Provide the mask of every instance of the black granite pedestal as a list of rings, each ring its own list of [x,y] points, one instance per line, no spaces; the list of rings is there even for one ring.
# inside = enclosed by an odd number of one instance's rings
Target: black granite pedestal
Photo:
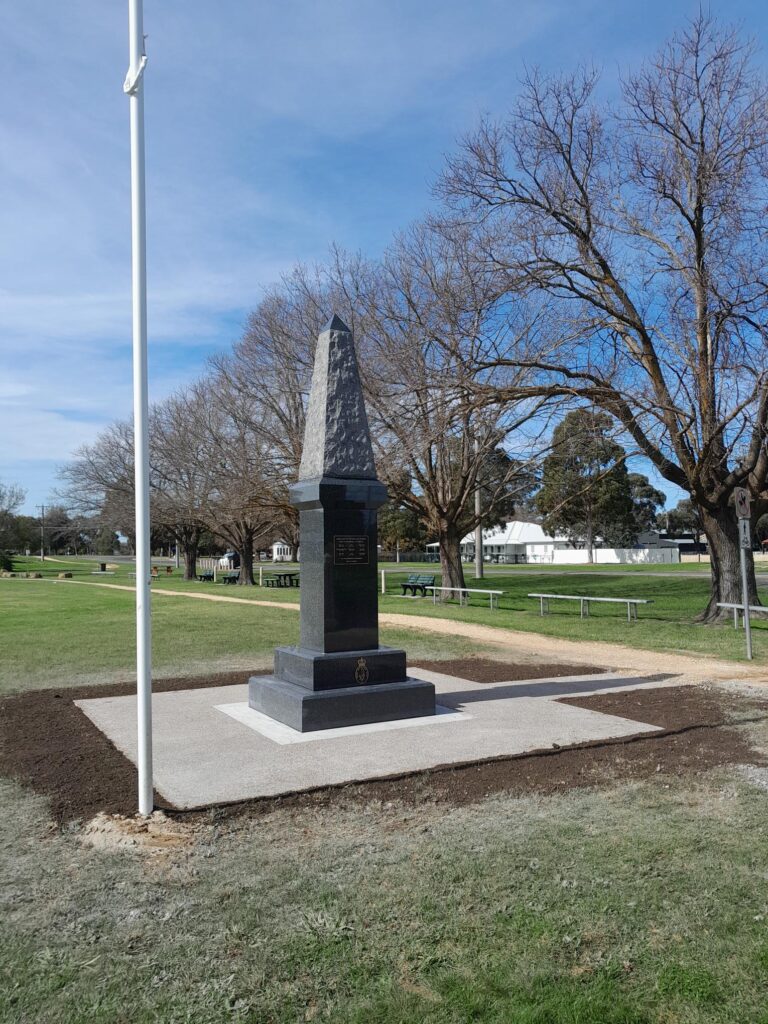
[[[379,646],[377,576],[377,511],[387,498],[386,487],[377,479],[352,336],[336,316],[318,338],[299,480],[291,489],[291,502],[300,511],[301,595],[299,646],[276,648],[274,675],[249,679],[249,706],[301,732],[435,715],[434,685],[406,677],[406,652]]]
[[[272,676],[268,677],[252,677],[249,683],[249,706],[298,731],[305,732],[435,715],[435,692],[433,684],[407,677],[401,681],[343,687],[313,691]]]

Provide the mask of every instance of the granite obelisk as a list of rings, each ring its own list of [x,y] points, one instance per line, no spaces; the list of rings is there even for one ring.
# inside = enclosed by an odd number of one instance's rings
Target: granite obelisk
[[[276,648],[274,675],[249,679],[249,706],[297,730],[308,731],[431,715],[435,713],[434,685],[407,677],[405,651],[379,646],[377,576],[377,510],[387,498],[386,488],[377,478],[352,333],[336,315],[318,337],[298,482],[291,487],[291,501],[300,512],[301,596],[299,646]]]

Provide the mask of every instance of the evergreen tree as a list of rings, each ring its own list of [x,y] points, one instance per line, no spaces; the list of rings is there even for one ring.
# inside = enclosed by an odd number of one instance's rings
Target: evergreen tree
[[[536,497],[536,507],[544,518],[544,528],[551,534],[565,534],[574,545],[581,544],[587,549],[589,562],[593,562],[593,550],[598,537],[608,545],[621,547],[635,542],[638,533],[630,481],[625,462],[625,451],[611,436],[612,421],[607,414],[584,408],[568,413],[554,431],[551,452],[544,461],[541,487]]]
[[[666,500],[666,495],[652,486],[645,475],[637,473],[629,473],[629,482],[634,511],[635,529],[637,535],[656,528],[658,524],[658,509],[664,505]]]
[[[423,550],[427,540],[427,532],[417,512],[401,505],[397,502],[390,500],[381,507],[378,514],[378,526],[379,542],[384,552],[393,552],[397,550],[408,551]]]

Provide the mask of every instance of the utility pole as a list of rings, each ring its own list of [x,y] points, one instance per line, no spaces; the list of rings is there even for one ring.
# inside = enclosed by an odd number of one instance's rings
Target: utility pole
[[[40,555],[40,562],[44,561],[44,552],[45,540],[44,536],[45,526],[45,505],[37,505],[36,507],[40,512],[40,536],[41,540]]]
[[[478,468],[476,475],[475,500],[475,514],[477,522],[475,530],[475,578],[480,579],[484,578],[483,546],[483,541],[482,528],[480,524],[481,508],[480,473]],[[475,438],[474,447],[476,461],[479,461],[479,441]]]
[[[147,338],[146,243],[143,76],[147,60],[145,52],[143,26],[143,0],[128,0],[130,65],[123,87],[129,98],[130,117],[132,283],[133,363],[133,400],[135,484],[137,716],[138,722],[138,812],[143,815],[151,814],[153,807],[151,637],[151,572],[150,549]]]

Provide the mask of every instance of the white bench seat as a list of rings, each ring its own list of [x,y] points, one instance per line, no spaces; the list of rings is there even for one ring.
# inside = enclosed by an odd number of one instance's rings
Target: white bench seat
[[[463,606],[465,595],[468,604],[469,598],[467,595],[474,593],[488,595],[491,610],[498,607],[498,597],[502,596],[504,592],[500,590],[491,590],[484,588],[479,588],[436,586],[429,585],[424,588],[433,592],[433,603],[437,604],[437,592],[454,592],[459,594],[459,603]]]
[[[589,604],[593,602],[627,604],[627,621],[637,620],[637,605],[654,603],[649,599],[642,599],[575,595],[528,593],[527,597],[539,599],[540,603],[540,615],[543,616],[548,613],[548,600],[567,600],[580,602],[580,618],[589,617]]]
[[[744,619],[744,605],[741,603],[717,602],[717,608],[731,609],[733,612],[733,620],[734,628],[739,629],[739,614]],[[768,614],[768,606],[755,606],[749,605],[749,612],[753,614]]]

